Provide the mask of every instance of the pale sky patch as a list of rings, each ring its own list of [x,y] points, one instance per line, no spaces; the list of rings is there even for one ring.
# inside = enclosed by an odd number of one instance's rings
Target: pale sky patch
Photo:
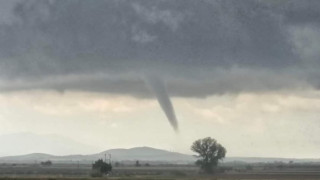
[[[158,104],[154,99],[147,99],[143,100],[125,96],[111,96],[107,94],[95,93],[69,92],[62,93],[43,91],[27,91],[1,94],[0,108],[0,134],[23,132],[30,132],[38,134],[57,134],[90,145],[103,149],[124,147],[125,148],[144,145],[191,154],[189,147],[192,142],[199,138],[209,136],[216,138],[227,147],[229,156],[256,156],[307,157],[315,157],[319,155],[317,145],[320,127],[318,120],[320,109],[319,103],[320,97],[314,98],[320,92],[314,91],[293,94],[281,93],[244,94],[236,95],[211,96],[205,99],[187,98],[189,99],[175,98],[173,100],[181,127],[179,135],[167,129],[169,125]],[[302,150],[296,146],[308,147]]]

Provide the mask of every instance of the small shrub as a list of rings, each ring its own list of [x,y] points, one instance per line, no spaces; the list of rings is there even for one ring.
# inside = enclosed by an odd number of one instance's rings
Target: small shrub
[[[46,166],[51,166],[52,164],[53,163],[49,160],[47,161],[41,162],[41,165]]]
[[[94,175],[98,175],[101,174],[101,176],[97,176],[97,177],[101,177],[104,174],[109,174],[107,173],[111,172],[112,168],[111,164],[109,164],[105,162],[101,159],[100,159],[96,161],[95,162],[92,166],[92,172]],[[95,173],[98,172],[100,173]]]

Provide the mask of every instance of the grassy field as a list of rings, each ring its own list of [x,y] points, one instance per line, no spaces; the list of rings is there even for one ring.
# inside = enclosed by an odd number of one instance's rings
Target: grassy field
[[[160,165],[162,166],[138,167],[133,166],[121,167],[114,167],[111,175],[101,178],[90,178],[91,168],[91,164],[54,164],[50,166],[43,166],[36,164],[0,164],[0,180],[10,179],[21,180],[28,180],[32,179],[43,180],[70,180],[79,179],[88,180],[93,179],[97,180],[101,179],[118,180],[195,180],[222,180],[226,179],[233,180],[256,180],[260,179],[277,180],[288,180],[292,179],[307,180],[311,180],[320,179],[320,166],[308,166],[304,165],[294,166],[288,166],[254,165],[250,166],[246,165],[229,167],[228,170],[213,176],[206,176],[199,174],[198,167],[194,166],[178,165],[170,166]]]
[[[229,177],[224,177],[206,176],[202,176],[196,177],[198,176],[190,177],[151,177],[153,176],[147,177],[141,177],[137,176],[127,177],[112,177],[94,178],[86,177],[88,178],[78,177],[57,177],[51,176],[53,177],[41,176],[32,176],[28,177],[0,177],[0,180],[33,180],[31,179],[40,180],[107,180],[105,179],[112,180],[264,180],[316,180],[320,179],[320,177],[297,176],[291,177],[292,176],[280,177],[271,176],[251,177],[247,176]]]

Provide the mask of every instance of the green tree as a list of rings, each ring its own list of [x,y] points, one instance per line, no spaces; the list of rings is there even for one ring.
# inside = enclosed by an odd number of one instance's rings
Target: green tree
[[[93,163],[95,164],[92,164],[92,168],[94,176],[102,176],[102,174],[106,174],[110,172],[111,172],[112,168],[111,164],[109,164],[105,162],[101,159],[98,160]]]
[[[214,173],[215,170],[218,165],[219,160],[223,159],[225,157],[226,153],[226,149],[214,139],[210,137],[209,137],[197,140],[192,144],[191,149],[193,151],[197,153],[198,160],[196,162],[197,166],[198,164],[202,170],[207,173]]]

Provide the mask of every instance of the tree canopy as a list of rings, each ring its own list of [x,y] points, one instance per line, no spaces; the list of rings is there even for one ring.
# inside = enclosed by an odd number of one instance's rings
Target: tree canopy
[[[92,168],[94,171],[98,171],[96,173],[106,174],[110,172],[112,169],[112,168],[111,164],[109,164],[105,162],[101,159],[98,160],[93,163]]]
[[[226,149],[214,139],[210,137],[208,137],[201,139],[197,140],[192,144],[191,149],[193,151],[199,154],[196,156],[199,158],[195,164],[200,165],[200,166],[203,171],[207,173],[213,173],[217,166],[219,161],[220,160],[224,158],[226,154]]]

